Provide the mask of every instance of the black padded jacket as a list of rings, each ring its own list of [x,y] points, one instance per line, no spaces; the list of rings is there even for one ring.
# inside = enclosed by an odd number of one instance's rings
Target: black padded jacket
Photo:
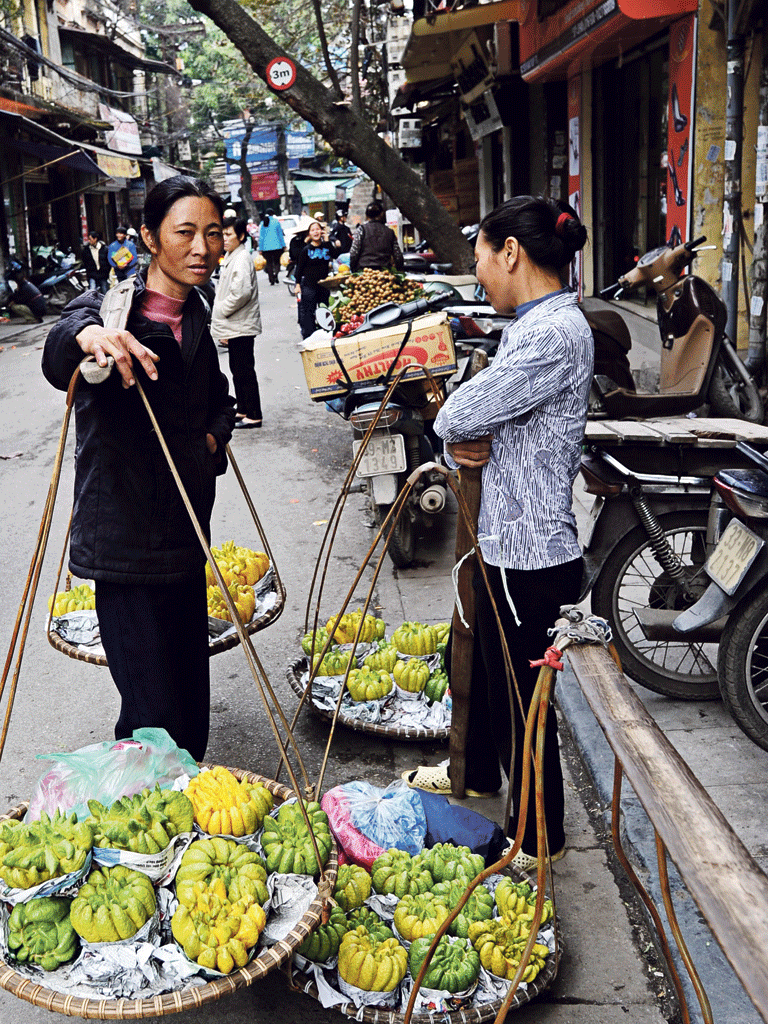
[[[80,377],[75,397],[76,437],[75,491],[69,567],[78,577],[119,583],[158,584],[181,582],[196,574],[206,558],[137,388],[123,389],[120,375],[115,370],[105,382],[91,386]],[[215,493],[215,477],[226,470],[225,447],[231,436],[235,418],[234,405],[208,329],[208,306],[196,289],[191,292],[183,308],[181,348],[168,325],[150,321],[137,312],[146,282],[137,274],[135,296],[127,329],[159,356],[157,381],[151,381],[134,358],[134,373],[145,392],[201,526],[208,536]],[[99,313],[102,296],[90,290],[68,305],[46,338],[42,363],[44,375],[53,386],[65,391],[83,355],[74,338],[88,324],[101,324]],[[219,450],[213,457],[206,446],[206,433],[215,436]]]

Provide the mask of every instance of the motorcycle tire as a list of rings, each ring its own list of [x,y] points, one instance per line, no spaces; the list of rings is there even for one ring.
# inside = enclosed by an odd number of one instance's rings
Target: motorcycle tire
[[[722,698],[735,721],[745,734],[763,749],[768,750],[768,581],[737,605],[730,614],[720,642],[718,660],[718,675]]]
[[[415,555],[416,527],[415,520],[409,513],[408,508],[404,508],[396,522],[388,526],[389,538],[388,554],[393,564],[398,568],[405,568],[412,563]],[[392,505],[376,505],[375,510],[375,519],[378,527],[383,523],[390,511]]]
[[[727,348],[722,348],[711,379],[708,396],[710,412],[720,417],[741,419],[749,422],[762,423],[764,413],[763,404],[756,385],[753,381],[746,383],[732,365],[732,356]]]
[[[685,602],[656,558],[645,528],[639,525],[627,534],[609,554],[592,589],[591,604],[593,613],[608,620],[612,628],[614,642],[625,674],[643,686],[661,695],[687,700],[715,700],[720,696],[717,678],[715,645],[682,640],[666,641],[647,640],[634,614],[634,608],[646,607],[686,609],[692,601]],[[709,581],[704,571],[707,513],[685,511],[658,517],[665,537],[686,568],[696,599],[704,592]]]

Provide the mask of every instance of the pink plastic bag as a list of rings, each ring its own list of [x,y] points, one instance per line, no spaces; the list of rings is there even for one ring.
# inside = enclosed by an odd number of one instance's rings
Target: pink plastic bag
[[[339,863],[354,862],[370,870],[377,857],[390,848],[402,849],[414,854],[422,850],[426,831],[426,815],[418,793],[399,781],[383,790],[364,782],[357,781],[333,788],[322,797],[321,806],[328,816],[330,827],[340,847]]]

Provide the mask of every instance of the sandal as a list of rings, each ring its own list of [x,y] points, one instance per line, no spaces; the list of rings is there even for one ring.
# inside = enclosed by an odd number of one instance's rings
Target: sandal
[[[442,795],[452,795],[451,782],[446,765],[423,766],[403,772],[401,776],[411,788],[419,788],[431,793]],[[485,799],[495,796],[495,792],[486,792],[478,791],[465,787],[465,795],[470,798]]]
[[[538,861],[536,856],[532,856],[525,853],[520,849],[510,862],[510,865],[523,873],[527,873],[536,869]],[[553,863],[563,858],[566,852],[566,848],[564,845],[561,850],[552,855],[550,859]],[[500,856],[504,857],[507,851]]]
[[[405,771],[401,775],[409,787],[422,789],[427,792],[446,796],[451,794],[451,783],[446,766],[419,766],[418,768]]]

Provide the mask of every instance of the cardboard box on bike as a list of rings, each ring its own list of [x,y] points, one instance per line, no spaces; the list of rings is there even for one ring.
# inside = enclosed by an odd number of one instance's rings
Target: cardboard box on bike
[[[429,389],[425,368],[438,377],[451,376],[457,369],[456,353],[447,313],[432,313],[383,329],[335,338],[328,332],[317,331],[299,344],[310,397],[315,401],[343,396],[349,391],[348,377],[352,384],[371,382],[384,375],[395,361],[394,377],[403,367],[407,367],[403,380],[419,380]],[[410,325],[410,334],[406,337]]]

